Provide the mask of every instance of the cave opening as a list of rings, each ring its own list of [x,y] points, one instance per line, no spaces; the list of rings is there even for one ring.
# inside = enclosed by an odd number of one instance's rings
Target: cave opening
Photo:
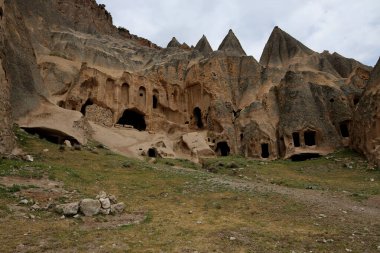
[[[305,132],[304,133],[304,137],[305,145],[308,146],[315,146],[316,144],[316,132],[314,131],[307,131]]]
[[[230,148],[227,142],[225,141],[221,142],[219,142],[218,141],[216,150],[220,155],[221,156],[228,156],[230,153]]]
[[[264,158],[269,158],[270,155],[269,150],[269,144],[267,143],[262,143],[261,146],[261,157]]]
[[[157,157],[158,153],[156,149],[157,148],[149,148],[148,151],[148,157],[155,158]]]
[[[291,161],[304,161],[317,158],[321,157],[321,155],[317,153],[299,153],[301,154],[296,154],[290,157]]]
[[[350,135],[349,136],[349,131],[348,122],[346,121],[340,123],[340,128],[341,136],[345,138],[349,137]]]
[[[300,144],[300,136],[298,132],[295,132],[292,134],[294,147],[298,147],[302,146]]]
[[[197,108],[194,108],[193,113],[196,124],[199,129],[203,128],[202,115],[201,109],[199,107],[195,107]]]
[[[90,99],[86,99],[88,100],[84,103],[86,104],[83,104],[80,111],[81,111],[81,112],[84,116],[86,115],[86,111],[87,107],[94,104],[92,100]]]
[[[65,101],[62,101],[62,100],[58,102],[57,105],[62,108],[65,108]]]
[[[136,129],[140,131],[145,131],[146,129],[146,125],[145,118],[143,114],[138,112],[134,110],[126,109],[123,114],[118,121],[117,124],[124,125],[130,125],[134,127]]]
[[[153,95],[153,106],[152,104],[154,110],[155,109],[158,107],[158,99],[156,95]]]
[[[0,7],[0,19],[4,18],[3,17],[3,9],[4,8]]]
[[[64,140],[69,140],[72,145],[78,145],[80,144],[75,138],[57,130],[46,128],[23,128],[26,132],[33,135],[38,135],[39,139],[44,139],[52,143],[61,145],[66,141]]]
[[[357,105],[359,103],[360,99],[360,97],[356,96],[355,96],[353,100],[354,105]]]

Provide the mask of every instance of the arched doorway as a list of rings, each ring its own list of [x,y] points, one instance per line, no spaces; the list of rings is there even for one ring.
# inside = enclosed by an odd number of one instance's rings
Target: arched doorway
[[[85,104],[82,105],[81,110],[80,110],[83,115],[85,116],[86,114],[86,110],[88,106],[93,105],[93,103],[92,99],[87,99],[87,102],[86,100]]]
[[[216,152],[221,156],[228,156],[230,153],[230,148],[227,142],[225,141],[221,141],[223,142],[218,142],[217,145]]]
[[[134,127],[136,129],[140,131],[145,131],[146,129],[146,127],[145,118],[143,114],[138,112],[134,110],[126,109],[128,110],[125,110],[121,118],[118,120],[117,124],[126,125],[130,125]]]
[[[308,146],[315,146],[316,144],[316,132],[314,131],[309,131],[311,130],[304,132],[304,137],[305,145]]]
[[[158,102],[159,94],[157,90],[155,90],[157,89],[153,90],[152,103],[153,110],[154,108],[155,110],[158,106]]]
[[[270,155],[269,150],[269,144],[267,143],[262,143],[261,146],[261,151],[262,149],[261,156],[263,158],[269,158]]]
[[[193,111],[193,115],[194,117],[195,123],[199,129],[203,128],[204,124],[203,126],[202,115],[202,113],[200,108],[199,107],[195,107]]]

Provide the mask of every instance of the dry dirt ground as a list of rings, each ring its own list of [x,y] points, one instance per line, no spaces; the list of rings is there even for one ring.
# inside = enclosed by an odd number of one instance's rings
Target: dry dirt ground
[[[19,142],[23,149],[34,157],[34,162],[6,159],[0,160],[0,241],[4,242],[1,252],[380,252],[380,172],[365,161],[361,156],[350,151],[341,151],[328,157],[302,162],[278,161],[270,162],[254,161],[236,157],[229,157],[205,160],[200,165],[184,160],[149,159],[145,161],[130,159],[117,155],[95,143],[91,143],[80,150],[68,149],[62,150],[56,145],[29,135],[19,130],[18,135]],[[94,197],[101,190],[111,193],[127,204],[127,210],[123,215],[70,218],[64,218],[54,212],[52,207],[56,204],[75,201],[85,197]]]

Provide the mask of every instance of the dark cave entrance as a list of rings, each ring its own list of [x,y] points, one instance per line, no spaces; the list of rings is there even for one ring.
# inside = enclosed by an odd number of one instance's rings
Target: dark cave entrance
[[[302,146],[300,144],[300,136],[298,132],[295,132],[292,134],[294,147],[298,147]]]
[[[228,156],[230,153],[230,148],[227,142],[223,141],[224,142],[218,142],[217,145],[216,151],[222,156]]]
[[[81,111],[81,112],[84,116],[86,115],[86,111],[87,107],[94,104],[92,100],[90,99],[86,99],[88,100],[84,103],[86,104],[83,104],[80,111]]]
[[[316,144],[316,132],[314,131],[307,131],[305,132],[304,133],[304,137],[305,145],[308,146],[315,146]]]
[[[354,105],[357,105],[359,103],[360,99],[360,97],[356,96],[355,96],[353,100]]]
[[[4,8],[0,7],[0,19],[4,18],[3,17],[3,9]]]
[[[314,153],[300,153],[302,154],[297,154],[293,155],[290,159],[293,161],[304,161],[312,159],[321,157],[320,154]]]
[[[265,143],[264,143],[262,144],[261,145],[261,151],[262,149],[261,156],[263,158],[269,158],[270,155],[269,150],[269,144]]]
[[[349,131],[348,122],[346,121],[340,123],[340,128],[341,136],[345,138],[349,137],[350,135],[349,136]]]
[[[152,104],[154,110],[155,109],[158,107],[158,99],[156,95],[153,95],[153,106]]]
[[[52,143],[59,144],[63,144],[65,140],[69,140],[72,145],[78,144],[77,145],[81,144],[75,139],[75,138],[57,130],[46,128],[23,128],[26,132],[33,135],[38,135],[39,139],[44,139]]]
[[[155,148],[152,148],[148,149],[148,157],[155,158],[158,156],[158,153],[156,149]]]
[[[134,127],[136,129],[140,131],[145,131],[146,129],[146,127],[145,118],[143,114],[136,111],[127,109],[128,110],[125,110],[122,116],[118,121],[117,124],[124,125],[130,125]]]
[[[195,107],[197,108],[194,108],[193,113],[196,124],[199,129],[203,128],[202,115],[201,109],[199,107]]]

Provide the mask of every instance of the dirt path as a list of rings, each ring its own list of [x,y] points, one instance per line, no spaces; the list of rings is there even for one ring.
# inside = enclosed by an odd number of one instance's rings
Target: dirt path
[[[196,173],[198,173],[209,178],[206,180],[211,183],[223,185],[236,190],[247,191],[254,191],[264,193],[277,193],[288,197],[312,207],[334,213],[361,215],[361,217],[366,217],[370,219],[380,221],[380,206],[379,201],[373,201],[359,202],[351,199],[343,193],[327,191],[301,189],[291,188],[263,182],[241,179],[223,175],[214,174],[192,169],[177,167],[173,167],[178,171]]]

